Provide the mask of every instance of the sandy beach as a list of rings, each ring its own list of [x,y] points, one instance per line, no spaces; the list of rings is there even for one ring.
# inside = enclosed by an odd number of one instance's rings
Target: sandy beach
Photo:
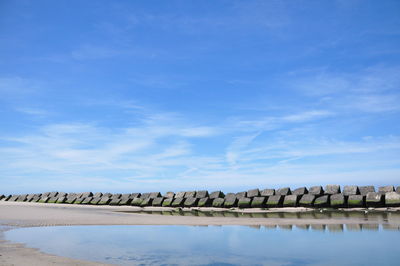
[[[50,204],[15,202],[2,202],[0,204],[0,225],[2,229],[0,244],[0,265],[101,265],[98,263],[87,262],[45,254],[35,249],[27,248],[23,245],[18,243],[11,243],[3,239],[2,231],[20,227],[53,226],[86,225],[187,225],[192,226],[203,225],[234,225],[257,226],[288,225],[313,225],[322,224],[326,225],[333,224],[362,224],[377,223],[377,221],[370,221],[366,220],[362,217],[352,217],[348,219],[334,218],[307,219],[305,218],[299,219],[295,217],[291,218],[259,218],[211,217],[162,215],[131,212],[143,210],[141,208],[126,206],[96,206],[84,205]],[[289,213],[300,212],[307,212],[311,210],[304,208],[281,208],[279,212],[285,212]],[[240,212],[276,212],[276,210],[270,210],[253,209],[249,210],[232,210]],[[144,209],[153,211],[162,210],[170,210],[166,208],[148,207]],[[400,221],[394,220],[387,221],[379,221],[379,223],[396,223],[400,224]],[[222,210],[209,208],[207,210],[217,212]]]

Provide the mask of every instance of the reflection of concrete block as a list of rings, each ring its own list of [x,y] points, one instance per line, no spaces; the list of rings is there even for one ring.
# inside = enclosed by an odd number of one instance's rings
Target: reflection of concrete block
[[[343,193],[343,195],[348,196],[352,195],[356,195],[360,194],[359,191],[359,190],[358,186],[344,186]]]
[[[256,208],[262,208],[266,207],[266,199],[267,201],[266,197],[254,197],[251,203],[251,207]]]
[[[341,193],[340,187],[339,185],[335,185],[329,184],[331,185],[326,185],[325,188],[325,194],[334,195],[332,194],[337,194]]]
[[[286,188],[281,188],[277,190],[276,189],[275,195],[283,195],[281,196],[291,195],[291,191],[289,187],[284,187]]]
[[[251,205],[252,199],[250,198],[240,198],[238,201],[238,207],[241,208],[249,208]]]
[[[389,192],[385,194],[385,205],[389,207],[395,207],[400,206],[400,194],[395,192]]]
[[[378,193],[385,195],[383,194],[385,194],[389,192],[394,192],[395,190],[394,186],[381,186],[380,188],[379,186]]]
[[[260,193],[259,189],[254,189],[247,191],[247,197],[250,198],[257,197],[261,194]]]
[[[359,195],[350,195],[348,198],[348,207],[364,207],[365,205],[365,196]]]
[[[164,198],[162,197],[158,197],[154,199],[152,203],[152,206],[162,206],[162,205]]]
[[[283,206],[284,207],[297,207],[298,205],[298,200],[299,196],[297,195],[288,195],[284,197]]]
[[[309,192],[307,193],[318,196],[320,195],[323,195],[324,194],[324,190],[323,190],[322,186],[313,186],[309,188]]]
[[[203,190],[201,191],[197,191],[196,194],[196,198],[199,198],[197,199],[208,197],[209,195],[207,190]]]
[[[197,206],[198,200],[197,198],[193,197],[189,198],[186,198],[184,202],[184,206],[187,207],[193,207]]]
[[[359,224],[346,224],[346,229],[349,231],[361,231],[361,225]]]
[[[268,208],[274,208],[281,207],[283,202],[283,196],[279,195],[276,195],[268,197],[268,199],[266,204]]]
[[[174,199],[172,198],[167,198],[163,200],[162,205],[164,207],[170,207]]]
[[[321,208],[325,207],[329,207],[329,205],[330,201],[329,203],[330,198],[329,195],[323,195],[325,196],[320,196],[315,199],[314,203],[314,207]]]
[[[316,196],[312,194],[306,194],[302,196],[299,202],[299,205],[303,207],[312,207],[314,203]]]
[[[225,196],[223,192],[219,191],[216,191],[212,192],[209,196],[210,199],[223,198]]]
[[[260,193],[260,195],[265,197],[270,196],[276,195],[275,194],[275,189],[267,189],[269,188],[262,190]]]
[[[327,227],[330,232],[343,232],[344,227],[343,224],[328,224]]]
[[[215,207],[223,207],[223,206],[225,199],[223,198],[215,198],[212,202],[212,206]]]
[[[294,195],[298,195],[301,196],[305,194],[308,194],[308,191],[306,187],[301,187],[299,188],[298,188],[292,191],[293,196]]]
[[[368,192],[375,192],[375,187],[373,186],[360,186],[359,189],[361,195],[366,196]]]
[[[366,195],[366,206],[369,207],[382,207],[384,204],[384,197],[383,195],[376,192],[368,192]]]
[[[330,206],[333,208],[342,208],[347,206],[346,201],[346,197],[342,194],[333,194],[335,195],[331,195],[330,200]]]
[[[229,208],[236,207],[237,205],[238,199],[237,199],[235,194],[234,193],[230,193],[225,197],[224,206],[225,208]]]
[[[197,206],[200,207],[207,207],[211,206],[211,199],[210,201],[209,197],[207,197],[199,199],[198,204]]]
[[[362,230],[377,231],[379,230],[379,224],[361,224],[361,226]]]

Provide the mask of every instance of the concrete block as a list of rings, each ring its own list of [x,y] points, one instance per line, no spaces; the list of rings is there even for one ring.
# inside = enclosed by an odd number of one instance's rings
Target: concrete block
[[[57,197],[57,199],[56,203],[60,204],[65,202],[67,198],[65,197],[67,196],[62,196],[60,197],[61,196]]]
[[[174,198],[175,194],[174,192],[166,192],[164,195],[165,198]]]
[[[140,206],[142,202],[144,199],[140,197],[141,198],[134,198],[131,203],[132,206]]]
[[[119,204],[121,200],[121,198],[112,198],[109,204],[110,205],[115,206],[119,205]]]
[[[375,187],[373,186],[359,186],[359,190],[361,195],[366,196],[368,192],[375,192]]]
[[[203,198],[199,199],[198,204],[197,206],[200,207],[210,207],[212,203],[212,200],[208,197]]]
[[[348,207],[352,208],[357,207],[364,207],[365,205],[365,196],[361,195],[350,195],[348,198]]]
[[[295,195],[301,196],[305,194],[308,194],[308,191],[306,187],[300,187],[292,191],[292,194]]]
[[[366,207],[383,207],[384,205],[384,196],[376,192],[368,192],[366,196]]]
[[[184,206],[187,207],[193,207],[197,206],[197,204],[199,199],[194,197],[189,197],[191,198],[186,198],[184,202]]]
[[[77,198],[74,202],[74,204],[82,204],[83,202],[86,198],[84,197],[81,197]]]
[[[103,196],[101,197],[106,197],[111,198],[112,196],[112,194],[110,193],[103,193]]]
[[[223,206],[225,199],[223,198],[217,198],[213,199],[212,203],[212,207],[223,207]]]
[[[185,198],[195,198],[196,195],[196,191],[188,191],[186,192],[185,193],[184,199]]]
[[[183,207],[184,201],[186,199],[182,198],[175,198],[172,203],[171,206],[174,207]]]
[[[132,195],[131,193],[125,193],[121,195],[121,200],[124,199],[130,199]]]
[[[308,193],[312,195],[319,196],[324,194],[324,190],[323,190],[322,186],[313,186],[309,188]]]
[[[42,197],[49,197],[51,193],[52,192],[46,192],[42,194]]]
[[[266,204],[268,208],[275,208],[282,207],[282,205],[284,197],[281,195],[276,195],[268,197],[267,203]]]
[[[92,201],[89,203],[92,205],[99,205],[100,200],[101,202],[101,197],[93,197]]]
[[[267,197],[254,197],[251,203],[251,207],[254,208],[262,208],[266,207],[266,205]]]
[[[134,200],[132,199],[136,198],[139,198],[141,195],[141,193],[132,193],[130,197],[130,199]]]
[[[58,197],[50,197],[47,202],[48,203],[56,203],[58,199]]]
[[[76,196],[72,196],[68,195],[64,203],[71,204],[73,204],[78,197],[75,195]]]
[[[219,191],[216,191],[212,192],[209,196],[210,199],[223,198],[225,197],[223,196],[225,196],[223,192]]]
[[[164,201],[162,202],[162,206],[165,207],[170,207],[174,199],[172,198],[168,198],[164,199]]]
[[[249,198],[258,197],[260,196],[260,192],[259,189],[251,189],[253,190],[248,190],[247,193],[247,197]]]
[[[185,194],[185,192],[178,192],[175,194],[175,198],[184,198]]]
[[[51,198],[52,198],[57,196],[58,194],[58,192],[49,192],[51,193],[47,196]]]
[[[93,193],[91,192],[83,192],[81,197],[85,198],[88,197],[93,197]]]
[[[396,191],[396,192],[400,194],[400,186],[397,186]]]
[[[228,193],[225,198],[224,205],[225,208],[229,208],[236,207],[238,202],[238,199],[237,199],[235,194],[233,193]]]
[[[118,193],[114,194],[111,196],[112,201],[114,199],[120,199],[122,196],[122,194]]]
[[[150,197],[151,193],[142,193],[140,197],[142,200],[146,199]]]
[[[88,197],[84,198],[84,200],[82,202],[82,204],[90,204],[93,199],[93,197]]]
[[[314,207],[318,208],[329,207],[330,203],[330,195],[323,195],[325,196],[320,196],[315,199],[314,203]]]
[[[330,184],[331,185],[326,185],[325,188],[325,194],[326,194],[330,195],[337,194],[341,193],[340,185],[336,185]]]
[[[94,194],[93,197],[96,198],[100,198],[104,195],[103,194],[102,192],[98,192]]]
[[[28,202],[32,202],[30,201],[34,198],[35,194],[28,194],[26,198],[27,203]],[[1,194],[0,197],[1,199]]]
[[[162,206],[162,205],[164,198],[162,197],[158,197],[154,199],[152,203],[152,206]]]
[[[5,197],[5,195],[3,194],[0,195],[0,200],[3,200]]]
[[[227,193],[230,194],[235,194],[235,197],[238,199],[242,198],[247,197],[247,192],[245,191],[246,192],[231,193]]]
[[[287,195],[284,197],[283,206],[284,207],[297,207],[298,205],[299,196],[297,195]]]
[[[251,206],[252,199],[251,198],[247,198],[248,197],[244,198],[240,198],[238,201],[238,207],[241,208],[250,208]]]
[[[66,197],[67,195],[67,193],[63,192],[58,192],[57,198],[58,197]]]
[[[394,186],[381,186],[380,188],[379,186],[378,193],[379,193],[383,195],[389,192],[394,192],[395,190]]]
[[[346,196],[355,195],[359,195],[360,193],[358,186],[344,186],[343,191],[343,195]]]
[[[342,208],[347,206],[347,200],[344,194],[333,194],[335,195],[331,195],[330,200],[330,206],[333,208]]]
[[[40,203],[47,203],[47,202],[50,198],[45,196],[43,197],[44,196],[40,197],[41,198],[37,201]]]
[[[9,201],[9,199],[13,196],[11,195],[5,195],[5,198],[2,199],[5,201]]]
[[[400,206],[400,194],[395,192],[389,192],[385,194],[385,205],[388,207],[396,207]]]
[[[107,205],[111,202],[111,198],[107,196],[104,196],[103,194],[103,196],[99,202],[98,205]]]
[[[23,202],[27,200],[27,196],[29,195],[26,194],[21,194],[23,195],[19,195],[16,201]]]
[[[130,205],[130,203],[131,203],[133,199],[131,197],[125,198],[127,197],[123,197],[122,199],[121,197],[121,200],[118,205],[122,206],[126,205]]]
[[[140,206],[142,207],[151,206],[152,204],[153,198],[149,198],[151,197],[145,199],[141,202]]]
[[[263,189],[260,193],[260,195],[266,197],[275,195],[275,189],[270,189],[266,188],[268,189]]]
[[[286,196],[287,195],[291,195],[291,191],[289,187],[284,187],[286,188],[281,188],[277,190],[276,190],[275,194],[278,195]]]
[[[203,190],[201,191],[197,191],[196,194],[196,198],[200,198],[198,199],[208,197],[209,195],[207,190]]]
[[[160,192],[151,192],[149,196],[149,198],[154,199],[162,196]]]

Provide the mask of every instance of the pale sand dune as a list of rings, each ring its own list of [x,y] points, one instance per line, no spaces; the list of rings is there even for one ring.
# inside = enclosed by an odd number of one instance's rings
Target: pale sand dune
[[[178,216],[132,213],[120,212],[124,211],[140,210],[140,208],[125,206],[99,206],[56,204],[26,203],[20,202],[8,202],[0,201],[0,225],[4,226],[21,227],[46,226],[79,225],[241,225],[254,226],[263,225],[267,226],[276,225],[291,225],[344,224],[361,224],[376,223],[376,221],[366,221],[362,217],[343,220],[335,218],[317,219],[275,218],[251,218],[217,217]],[[1,240],[0,243],[0,265],[101,265],[97,263],[86,262],[45,254],[34,249],[26,248],[20,244],[11,243]],[[279,209],[279,211],[293,212],[296,211],[307,211],[307,209],[302,208],[290,209]],[[166,208],[152,208],[150,207],[145,209],[158,210],[169,210]],[[266,212],[263,210],[258,210],[252,209],[251,212]],[[241,212],[248,212],[249,210],[242,211],[237,210]],[[267,212],[278,211],[276,210],[271,210]]]

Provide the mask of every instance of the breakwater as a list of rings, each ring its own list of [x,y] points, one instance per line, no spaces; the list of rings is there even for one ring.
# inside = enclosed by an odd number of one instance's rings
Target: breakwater
[[[120,206],[124,206],[129,205],[143,207],[149,206],[164,207],[204,207],[227,208],[269,208],[292,207],[325,208],[355,208],[400,207],[400,185],[396,188],[393,186],[383,186],[376,189],[374,186],[344,186],[342,189],[340,185],[327,185],[324,187],[320,186],[304,187],[297,188],[293,190],[288,187],[276,189],[256,189],[235,193],[224,193],[220,191],[209,192],[204,190],[200,191],[168,192],[162,195],[160,192],[142,193],[128,193],[124,194],[114,193],[115,194],[98,192],[96,193],[89,192],[79,193],[49,192],[33,194],[5,195],[0,195],[0,201],[31,202],[44,203],[67,204],[107,205]]]

